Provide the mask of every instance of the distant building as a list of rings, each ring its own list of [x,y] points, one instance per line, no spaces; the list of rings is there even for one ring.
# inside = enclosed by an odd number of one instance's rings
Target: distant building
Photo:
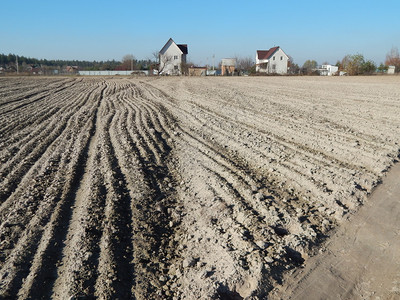
[[[235,71],[236,67],[236,59],[234,58],[225,58],[221,60],[221,74],[222,76],[227,75],[233,75]]]
[[[338,67],[337,66],[329,65],[322,65],[320,69],[318,70],[321,76],[329,76],[336,75],[338,71]]]
[[[206,76],[207,74],[207,68],[205,67],[189,67],[188,70],[188,75],[191,76]]]
[[[66,72],[68,73],[77,74],[79,73],[79,67],[77,66],[67,66],[66,68]]]
[[[114,70],[98,70],[92,71],[94,70],[90,71],[78,71],[79,76],[80,75],[87,76],[119,76],[117,75],[128,76],[134,75],[137,76],[146,76],[150,74],[151,73],[147,70]]]
[[[164,46],[159,53],[159,74],[168,75],[182,75],[182,66],[186,64],[186,57],[188,53],[188,48],[187,44],[176,44],[171,37]]]
[[[394,74],[395,72],[395,68],[397,67],[393,66],[388,66],[388,69],[387,74]]]
[[[278,46],[268,49],[270,50],[257,50],[256,57],[256,72],[271,74],[287,74],[288,70],[288,64],[289,58],[283,50]]]
[[[42,75],[43,73],[43,68],[42,70],[41,66],[32,64],[28,66],[27,69],[28,72],[34,75]]]

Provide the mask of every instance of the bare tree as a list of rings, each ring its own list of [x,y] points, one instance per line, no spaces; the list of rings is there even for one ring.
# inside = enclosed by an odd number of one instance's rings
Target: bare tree
[[[157,73],[157,75],[161,75],[165,69],[173,59],[173,57],[169,55],[161,55],[158,51],[154,51],[152,54],[155,59],[158,63],[156,67]]]
[[[122,67],[126,70],[133,70],[136,63],[136,59],[135,59],[134,55],[130,54],[127,54],[123,56],[122,61]]]
[[[255,65],[254,59],[250,56],[246,57],[236,57],[237,66],[237,70],[240,72],[250,72],[251,68]]]
[[[153,60],[157,63],[159,62],[159,51],[154,51],[153,53],[152,51],[152,56]]]
[[[400,58],[399,51],[397,47],[392,47],[391,51],[386,55],[386,59],[385,64],[387,66],[395,66],[395,70],[396,72],[400,72]]]
[[[181,71],[182,75],[189,75],[189,68],[195,65],[191,62],[189,61],[183,62],[182,60],[181,65]]]
[[[293,57],[289,56],[288,63],[288,74],[299,74],[300,70],[300,66],[299,68],[298,64],[294,63],[294,61]]]

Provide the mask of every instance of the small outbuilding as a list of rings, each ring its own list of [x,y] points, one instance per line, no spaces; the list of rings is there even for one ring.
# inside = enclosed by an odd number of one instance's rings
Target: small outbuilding
[[[188,75],[191,76],[206,76],[207,74],[207,68],[205,67],[195,67],[193,66],[188,68]]]
[[[236,67],[236,59],[234,58],[225,58],[221,60],[221,74],[222,76],[227,75],[233,75],[235,71]]]

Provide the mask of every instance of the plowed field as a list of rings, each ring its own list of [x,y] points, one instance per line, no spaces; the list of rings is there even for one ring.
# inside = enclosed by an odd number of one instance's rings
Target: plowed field
[[[88,298],[113,299],[239,299],[250,297],[263,299],[280,283],[285,272],[302,265],[324,240],[349,216],[355,213],[394,162],[398,161],[400,146],[400,77],[319,78],[315,77],[211,78],[176,77],[172,78],[0,78],[0,298],[39,299],[84,299]]]

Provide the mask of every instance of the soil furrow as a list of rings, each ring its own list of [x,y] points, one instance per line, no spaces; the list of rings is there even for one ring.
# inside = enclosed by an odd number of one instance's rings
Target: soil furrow
[[[19,289],[23,279],[29,274],[28,270],[31,268],[32,264],[36,262],[35,257],[37,252],[41,264],[40,271],[34,278],[42,280],[36,281],[42,288],[31,291],[34,293],[40,293],[43,295],[48,295],[48,287],[54,279],[54,275],[51,271],[57,260],[54,249],[61,247],[63,234],[61,233],[70,215],[68,212],[72,203],[68,201],[70,194],[77,182],[80,175],[79,167],[82,163],[85,147],[78,147],[83,150],[71,159],[70,179],[64,183],[60,190],[41,203],[42,208],[38,210],[38,214],[34,216],[26,227],[25,233],[19,241],[17,245],[12,252],[17,263],[12,264],[18,268],[3,266],[9,271],[5,273],[7,277],[12,276],[11,284],[2,288],[2,294],[7,295],[15,295]],[[21,249],[32,249],[21,253]],[[82,141],[78,141],[78,146],[81,142]],[[33,271],[35,270],[35,266],[33,266]],[[53,214],[48,212],[54,211]]]
[[[398,136],[400,107],[398,78],[387,76],[333,78],[303,77],[150,77],[114,77],[46,78],[42,77],[0,78],[0,298],[23,299],[265,299],[278,294],[276,288],[293,272],[306,265],[335,231],[363,205],[369,206],[368,196],[399,157],[400,149]],[[382,212],[380,219],[396,219],[395,211]],[[372,272],[361,272],[360,282],[369,282]],[[371,248],[389,249],[390,245],[371,244]],[[351,259],[349,269],[362,270]],[[352,296],[363,289],[349,287]],[[386,232],[397,232],[388,223]],[[390,264],[396,265],[391,257],[384,257]]]
[[[97,279],[97,275],[95,271],[98,265],[99,248],[99,244],[102,234],[102,221],[104,212],[105,194],[105,187],[103,181],[103,175],[98,168],[102,158],[98,152],[99,144],[101,109],[106,87],[102,86],[97,100],[96,109],[93,119],[92,127],[89,132],[89,139],[84,151],[84,157],[80,169],[80,175],[70,196],[70,200],[72,204],[70,215],[64,230],[61,241],[66,245],[58,248],[56,278],[53,284],[48,286],[48,290],[54,297],[61,298],[85,296],[87,297],[94,296],[94,284]]]
[[[104,122],[102,139],[105,145],[104,152],[105,157],[104,174],[105,183],[107,190],[104,215],[105,214],[103,233],[100,245],[99,269],[100,273],[96,284],[98,297],[119,297],[127,299],[131,297],[132,293],[131,288],[133,284],[132,248],[131,235],[132,231],[131,224],[132,219],[130,211],[131,199],[128,191],[126,188],[126,181],[124,176],[121,171],[116,153],[115,154],[114,146],[110,137],[110,133],[113,129],[116,117],[114,107],[108,114]]]

